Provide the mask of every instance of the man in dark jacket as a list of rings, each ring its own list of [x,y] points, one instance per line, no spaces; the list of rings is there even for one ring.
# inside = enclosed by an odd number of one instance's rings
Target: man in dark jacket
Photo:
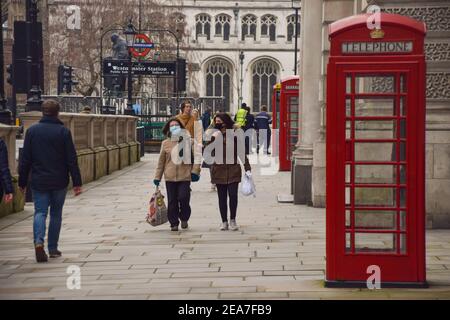
[[[208,108],[203,114],[201,118],[202,122],[203,130],[206,131],[211,124],[211,109]]]
[[[44,249],[45,229],[47,215],[50,207],[50,219],[48,239],[48,249],[51,258],[60,257],[61,253],[58,249],[58,243],[62,220],[62,212],[69,182],[69,173],[72,179],[74,192],[76,196],[82,193],[81,187],[82,183],[77,160],[77,156],[71,133],[58,118],[60,108],[59,103],[53,100],[46,100],[42,106],[43,116],[39,123],[33,125],[26,132],[22,157],[19,170],[19,186],[22,192],[26,192],[27,181],[31,171],[31,186],[35,208],[33,229],[36,257],[37,262],[45,262],[49,259]]]
[[[0,139],[0,204],[4,196],[5,203],[10,203],[13,199],[13,190],[12,179],[9,168],[8,161],[8,156],[7,147],[3,139]]]
[[[261,112],[256,115],[255,122],[255,126],[257,134],[257,153],[259,153],[259,149],[263,146],[264,154],[270,154],[269,149],[270,146],[271,132],[270,126],[272,122],[271,116],[267,113],[267,109],[266,105],[261,107]]]

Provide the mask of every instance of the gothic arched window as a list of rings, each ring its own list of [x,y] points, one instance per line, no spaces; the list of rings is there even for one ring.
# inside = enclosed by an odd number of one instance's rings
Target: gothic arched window
[[[271,15],[266,15],[261,18],[261,35],[266,35],[270,37],[270,41],[275,41],[276,39],[276,29],[277,19],[275,16]]]
[[[198,35],[203,34],[207,36],[207,40],[210,40],[211,22],[211,18],[209,15],[205,14],[200,14],[196,16],[196,39],[198,39]]]
[[[268,108],[268,112],[272,110],[272,101],[271,96],[273,87],[277,82],[279,74],[278,67],[274,62],[268,59],[261,59],[254,64],[252,68],[252,76],[253,86],[252,84],[253,92],[253,103],[252,107],[254,112],[260,111],[261,106],[265,104]]]
[[[230,63],[225,60],[220,58],[216,58],[208,62],[206,66],[206,96],[224,96],[225,100],[223,104],[223,111],[229,111],[230,109],[232,81],[232,67]]]
[[[294,39],[295,31],[295,15],[291,15],[287,17],[287,41],[292,41],[293,37]],[[300,35],[300,16],[298,16],[298,22],[297,26],[298,30],[298,34],[297,37],[301,36]]]
[[[257,17],[253,15],[249,14],[243,17],[241,23],[242,21],[242,41],[244,41],[246,35],[253,35],[255,41],[256,39]]]
[[[220,14],[215,17],[215,33],[216,35],[220,35],[224,38],[222,39],[228,41],[230,36],[231,17],[225,14]]]

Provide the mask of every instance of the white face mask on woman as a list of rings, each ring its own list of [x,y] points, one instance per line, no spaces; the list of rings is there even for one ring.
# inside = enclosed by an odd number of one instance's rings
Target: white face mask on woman
[[[172,136],[179,136],[181,132],[181,130],[180,126],[171,126],[170,128],[170,132]]]

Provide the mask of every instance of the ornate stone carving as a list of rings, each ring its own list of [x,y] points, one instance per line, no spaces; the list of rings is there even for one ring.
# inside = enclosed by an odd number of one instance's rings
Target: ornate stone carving
[[[383,8],[382,10],[386,12],[409,16],[415,19],[425,22],[427,27],[427,30],[432,31],[450,31],[450,6],[440,6],[438,7],[403,7]]]
[[[450,61],[450,43],[426,43],[425,46],[426,61]]]
[[[450,99],[450,73],[444,72],[439,72],[437,73],[428,73],[427,76],[427,84],[426,82],[427,90],[426,95],[428,99]]]

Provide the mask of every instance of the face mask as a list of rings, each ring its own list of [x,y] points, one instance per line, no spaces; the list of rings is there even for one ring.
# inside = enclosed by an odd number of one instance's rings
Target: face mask
[[[218,124],[216,124],[215,127],[216,129],[221,130],[224,126],[224,124],[222,123]]]
[[[178,135],[181,133],[181,129],[180,126],[172,126],[171,128],[170,126],[170,131],[171,135],[177,136]]]

